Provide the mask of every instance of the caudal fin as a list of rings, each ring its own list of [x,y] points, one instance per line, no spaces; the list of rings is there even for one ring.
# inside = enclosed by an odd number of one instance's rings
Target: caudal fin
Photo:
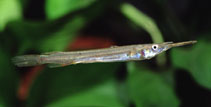
[[[41,65],[42,63],[40,59],[40,55],[24,55],[20,56],[17,56],[12,59],[12,61],[16,66],[21,67],[25,67],[32,66]]]

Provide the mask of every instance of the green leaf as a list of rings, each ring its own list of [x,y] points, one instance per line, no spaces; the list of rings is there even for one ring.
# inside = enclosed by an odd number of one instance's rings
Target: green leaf
[[[5,26],[6,26],[7,23],[15,20],[21,19],[22,15],[21,8],[19,2],[20,1],[14,0],[0,0],[0,31],[3,31]]]
[[[3,106],[7,107],[11,106],[15,106],[17,100],[16,97],[17,86],[19,81],[18,80],[18,75],[16,71],[15,73],[14,67],[10,61],[11,61],[11,57],[10,57],[8,52],[4,51],[0,46],[0,60],[1,58],[0,63],[0,106]]]
[[[168,83],[161,75],[143,67],[139,67],[135,66],[135,63],[131,62],[129,63],[128,64],[128,70],[130,74],[128,80],[129,92],[130,96],[137,107],[149,107],[153,106],[158,107],[175,107],[179,106],[179,102],[175,94],[172,86],[168,84]]]
[[[207,88],[211,89],[211,56],[210,58],[211,52],[211,47],[210,49],[211,43],[208,42],[204,40],[200,40],[195,44],[193,45],[191,49],[186,49],[178,48],[172,49],[171,54],[171,59],[174,66],[177,67],[185,69],[189,71],[190,73],[195,79],[198,83]]]
[[[29,98],[27,102],[27,106],[122,106],[122,105],[117,96],[115,87],[114,74],[119,65],[120,64],[114,63],[116,64],[103,64],[97,63],[99,64],[83,64],[73,65],[61,68],[49,69],[45,69],[36,81],[32,87]]]
[[[46,13],[48,18],[51,19],[56,19],[61,17],[67,14],[80,9],[85,8],[97,0],[47,0],[46,3]]]

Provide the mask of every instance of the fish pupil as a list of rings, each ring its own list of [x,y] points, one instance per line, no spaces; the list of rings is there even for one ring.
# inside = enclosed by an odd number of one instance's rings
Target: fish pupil
[[[153,49],[156,50],[157,48],[156,44],[155,46],[154,44]]]

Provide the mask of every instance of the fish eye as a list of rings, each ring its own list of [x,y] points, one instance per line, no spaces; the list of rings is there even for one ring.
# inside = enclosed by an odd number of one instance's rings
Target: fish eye
[[[159,49],[158,48],[158,45],[152,45],[152,49],[155,50]]]

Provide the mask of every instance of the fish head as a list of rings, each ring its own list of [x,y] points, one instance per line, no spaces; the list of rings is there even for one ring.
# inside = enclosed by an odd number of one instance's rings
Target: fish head
[[[141,52],[144,58],[146,59],[150,59],[161,53],[170,49],[174,47],[185,46],[183,45],[193,44],[197,42],[198,41],[188,41],[184,42],[175,43],[171,42],[166,42],[158,44],[154,44],[146,45],[146,46]]]

